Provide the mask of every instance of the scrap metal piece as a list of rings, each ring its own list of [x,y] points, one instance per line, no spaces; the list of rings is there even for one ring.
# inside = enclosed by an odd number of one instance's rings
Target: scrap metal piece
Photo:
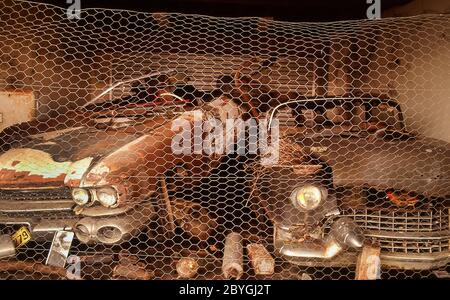
[[[175,224],[172,206],[170,200],[167,185],[166,180],[164,176],[160,176],[159,181],[160,181],[161,189],[161,195],[164,202],[166,213],[167,225],[171,234],[174,234],[175,230]]]
[[[187,257],[183,257],[185,258],[182,258],[177,262],[176,267],[177,272],[180,277],[185,279],[192,278],[197,274],[199,268],[199,264],[198,263],[195,259]]]
[[[135,255],[134,255],[126,250],[121,250],[118,255],[118,258],[121,264],[125,265],[130,264],[137,264],[139,261],[139,257]]]
[[[55,275],[61,278],[68,278],[68,273],[66,269],[58,267],[49,266],[39,263],[34,262],[18,261],[0,261],[0,270],[3,272],[14,272],[19,271],[34,274],[38,273],[46,275]]]
[[[78,256],[81,263],[92,265],[95,264],[109,264],[113,262],[114,260],[114,254],[95,254],[91,255],[86,255]]]
[[[280,249],[280,253],[288,257],[316,258],[325,259],[332,259],[345,250],[352,249],[358,249],[362,247],[364,242],[364,234],[360,228],[356,225],[354,221],[346,217],[335,219],[331,227],[330,234],[323,239],[304,240],[301,242],[294,243],[286,242],[282,242]],[[283,240],[283,231],[279,229],[276,231],[277,239]]]
[[[113,272],[113,277],[120,278],[135,280],[148,280],[152,279],[153,275],[145,269],[145,264],[139,262],[139,258],[136,256],[122,252],[119,256],[119,259],[121,259],[120,263],[115,266]]]
[[[14,256],[15,254],[16,253],[14,244],[9,235],[1,235],[0,238],[0,259]]]
[[[249,258],[255,273],[255,275],[273,275],[275,266],[275,261],[266,248],[261,244],[255,243],[247,245],[247,250]]]
[[[50,250],[49,254],[46,261],[46,265],[64,268],[65,264],[66,264],[71,245],[74,237],[74,233],[69,231],[59,231],[55,233],[53,241]]]
[[[242,237],[239,233],[233,232],[228,234],[225,241],[225,246],[223,258],[222,271],[225,279],[240,279],[243,274],[243,241]]]
[[[357,280],[373,280],[381,278],[381,270],[380,251],[380,247],[368,246],[364,246],[358,258],[357,262],[355,278]]]
[[[173,210],[174,216],[176,221],[182,229],[190,235],[199,239],[203,241],[207,240],[213,233],[214,228],[218,225],[214,218],[212,218],[208,210],[197,203],[192,202],[181,199],[176,199],[173,203]]]
[[[435,278],[442,279],[450,279],[450,273],[444,270],[436,270],[431,273],[437,277]]]
[[[130,253],[126,251],[121,251],[119,254],[119,264],[116,265],[113,270],[113,277],[118,278],[123,278],[133,280],[150,280],[154,275],[145,269],[145,264],[139,261],[139,257]]]
[[[113,276],[117,278],[123,278],[133,280],[149,280],[152,278],[152,274],[147,271],[144,266],[141,263],[137,264],[117,264],[113,271]]]

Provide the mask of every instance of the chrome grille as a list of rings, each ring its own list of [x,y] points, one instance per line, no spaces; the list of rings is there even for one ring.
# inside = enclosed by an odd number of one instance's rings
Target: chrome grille
[[[402,232],[432,232],[449,230],[449,208],[435,209],[420,209],[408,210],[376,209],[366,208],[364,209],[348,209],[343,212],[343,215],[350,217],[361,227],[366,230],[375,231]]]
[[[58,189],[48,189],[26,190],[0,190],[0,217],[3,217],[2,213],[18,213],[21,215],[34,212],[38,212],[41,214],[44,212],[49,212],[54,213],[58,211],[71,211],[75,204],[72,199],[70,188],[60,188]]]
[[[362,209],[347,209],[341,214],[353,219],[365,232],[367,237],[380,246],[382,252],[416,254],[437,253],[449,251],[450,242],[449,209],[444,207],[439,209],[399,209],[395,210],[366,208]]]
[[[419,240],[401,240],[397,238],[383,237],[375,239],[379,244],[382,251],[386,252],[399,253],[419,254],[432,253],[439,253],[449,251],[449,237],[438,238],[440,239],[422,238]]]
[[[19,190],[0,190],[0,200],[11,200],[15,201],[36,200],[57,200],[72,199],[71,192],[69,188],[59,188],[55,189],[41,189]]]

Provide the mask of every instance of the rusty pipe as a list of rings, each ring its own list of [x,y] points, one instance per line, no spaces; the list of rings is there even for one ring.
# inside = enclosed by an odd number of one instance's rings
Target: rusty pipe
[[[228,234],[225,241],[225,246],[223,258],[222,270],[223,274],[226,279],[239,279],[243,274],[243,241],[242,236],[238,233],[233,232]]]

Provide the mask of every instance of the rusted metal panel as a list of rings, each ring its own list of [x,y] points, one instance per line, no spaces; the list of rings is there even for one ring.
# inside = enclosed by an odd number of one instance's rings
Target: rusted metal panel
[[[36,102],[34,97],[33,92],[7,91],[0,91],[0,131],[9,126],[20,123],[25,122],[32,120],[35,116],[36,112]]]
[[[366,139],[353,140],[333,138],[324,138],[319,141],[299,136],[298,141],[304,146],[306,151],[326,162],[333,168],[333,174],[334,184],[338,186],[370,186],[382,190],[393,188],[398,190],[413,191],[426,196],[444,197],[449,194],[450,186],[450,149],[447,143],[421,137],[408,139],[404,141],[398,140],[394,143],[381,139],[368,143]],[[319,152],[309,151],[320,144],[324,151]]]
[[[106,156],[99,161],[85,176],[82,182],[82,186],[118,185],[121,190],[121,202],[129,200],[131,195],[136,195],[140,198],[145,195],[153,193],[157,188],[159,175],[175,168],[178,165],[182,165],[191,172],[193,178],[201,178],[207,175],[212,169],[218,165],[221,157],[214,154],[208,155],[204,153],[177,154],[173,151],[172,146],[173,138],[179,133],[173,130],[175,122],[182,121],[187,121],[190,125],[190,130],[191,145],[194,145],[195,128],[194,122],[201,121],[212,116],[225,120],[229,115],[229,107],[224,107],[225,112],[219,110],[218,114],[210,113],[204,113],[200,110],[194,111],[188,111],[173,119],[169,119],[154,130],[143,135]],[[145,186],[141,185],[141,178],[147,178]]]

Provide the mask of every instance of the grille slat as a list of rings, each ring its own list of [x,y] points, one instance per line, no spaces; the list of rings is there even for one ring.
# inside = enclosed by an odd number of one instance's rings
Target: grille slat
[[[45,189],[23,190],[0,190],[0,218],[3,213],[9,214],[10,213],[18,213],[22,215],[35,212],[41,214],[45,211],[55,213],[61,211],[71,211],[75,205],[71,196],[71,192],[69,188],[62,188],[58,189]]]
[[[44,189],[22,190],[0,190],[0,200],[24,201],[37,200],[61,200],[72,199],[71,192],[69,188],[59,188],[57,189]]]
[[[425,239],[418,241],[407,241],[401,240],[394,238],[377,238],[376,240],[379,244],[382,251],[396,253],[415,253],[419,254],[422,253],[438,253],[450,250],[449,249],[449,240],[445,239],[439,240],[429,240]]]
[[[407,253],[414,254],[446,252],[450,250],[450,242],[447,236],[450,229],[449,222],[449,208],[442,208],[406,210],[404,211],[399,210],[393,211],[389,210],[369,208],[345,209],[342,213],[342,215],[353,219],[367,234],[374,242],[380,245],[381,251],[393,253]],[[407,239],[403,237],[389,236],[393,233],[421,234],[421,238]],[[442,233],[443,238],[436,238],[431,236]]]
[[[436,214],[431,211],[422,210],[411,212],[412,211],[398,212],[391,212],[382,210],[370,209],[346,209],[343,213],[344,216],[350,217],[361,227],[373,230],[395,232],[401,231],[404,232],[431,232],[447,230],[449,229],[449,216],[448,209],[440,209]]]

